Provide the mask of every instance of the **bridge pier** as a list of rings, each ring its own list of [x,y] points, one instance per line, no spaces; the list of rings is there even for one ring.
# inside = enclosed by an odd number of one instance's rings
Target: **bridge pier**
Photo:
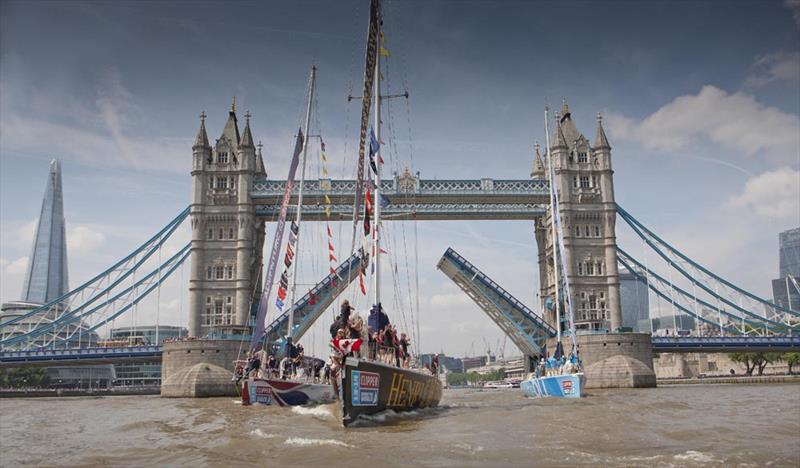
[[[609,333],[607,334],[590,334],[578,335],[577,347],[579,356],[583,363],[587,381],[587,388],[643,388],[656,386],[656,376],[654,371],[652,346],[649,333]],[[565,351],[571,348],[571,337],[565,337],[564,342]],[[548,349],[555,350],[556,341],[553,337],[548,343]]]
[[[162,356],[162,374],[161,397],[201,397],[238,396],[238,391],[232,379],[234,368],[234,362],[237,358],[242,345],[239,340],[198,340],[164,342]]]

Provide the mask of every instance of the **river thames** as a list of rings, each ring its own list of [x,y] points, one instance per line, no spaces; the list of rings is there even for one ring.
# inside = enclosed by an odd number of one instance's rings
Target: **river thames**
[[[582,400],[527,400],[516,390],[446,390],[440,408],[404,415],[387,414],[382,425],[368,424],[343,430],[335,417],[334,404],[309,408],[243,407],[231,398],[199,399],[163,399],[156,396],[0,399],[0,463],[5,467],[22,465],[143,466],[494,466],[800,466],[800,384],[777,385],[687,385],[635,390],[595,390]]]

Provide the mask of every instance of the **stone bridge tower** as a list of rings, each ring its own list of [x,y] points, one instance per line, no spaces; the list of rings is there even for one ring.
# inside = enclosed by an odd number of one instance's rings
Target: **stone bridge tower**
[[[555,184],[560,197],[560,206],[568,264],[566,273],[570,286],[577,328],[615,330],[621,326],[621,316],[615,228],[616,214],[610,147],[598,113],[596,135],[593,145],[578,131],[565,101],[562,110],[556,117],[556,127],[549,142],[555,171]],[[549,214],[537,221],[535,233],[538,245],[541,289],[540,296],[545,304],[554,294],[554,279],[552,259],[551,218]],[[532,177],[545,179],[546,167],[537,150]],[[547,311],[549,323],[555,323],[555,311]]]
[[[190,212],[192,234],[191,257],[189,329],[190,336],[201,337],[213,333],[245,332],[249,324],[254,295],[260,291],[260,272],[264,238],[264,223],[256,218],[250,194],[253,178],[265,173],[260,143],[257,153],[249,124],[250,114],[246,113],[246,123],[243,133],[239,132],[234,100],[222,133],[213,147],[209,143],[205,127],[205,113],[201,114],[201,124],[193,146],[192,181],[192,201]]]

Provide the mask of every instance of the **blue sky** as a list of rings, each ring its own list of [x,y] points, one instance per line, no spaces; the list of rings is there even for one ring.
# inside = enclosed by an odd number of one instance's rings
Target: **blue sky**
[[[386,3],[386,44],[391,53],[386,87],[392,92],[410,91],[410,102],[392,101],[385,134],[394,147],[386,166],[397,171],[407,165],[427,178],[528,178],[534,140],[543,140],[543,106],[557,107],[566,96],[580,131],[593,140],[596,112],[602,112],[612,148],[617,201],[663,237],[715,271],[754,292],[769,295],[769,280],[777,274],[777,232],[800,225],[800,1],[632,2],[403,1]],[[262,141],[269,176],[284,178],[294,131],[301,123],[309,65],[319,66],[317,128],[326,138],[333,177],[352,177],[359,105],[346,103],[348,93],[359,94],[368,1],[343,2],[0,2],[0,301],[18,298],[50,158],[62,158],[73,286],[112,263],[168,221],[189,202],[191,145],[204,109],[211,138],[219,136],[233,95],[240,111],[251,110],[254,137]],[[451,245],[530,305],[538,287],[535,243],[530,222],[427,222],[418,224],[423,322],[423,349],[461,355],[483,339],[496,344],[501,332],[435,268],[435,262]],[[166,286],[161,305],[170,322],[185,321],[185,288]],[[622,227],[619,242],[634,254],[643,250]],[[316,280],[319,266],[312,261],[300,266],[306,281]],[[152,319],[152,310],[143,306],[139,324]],[[312,235],[307,247],[320,250],[319,234]],[[403,227],[395,224],[392,235],[401,240]],[[317,162],[309,166],[312,177],[319,175]]]

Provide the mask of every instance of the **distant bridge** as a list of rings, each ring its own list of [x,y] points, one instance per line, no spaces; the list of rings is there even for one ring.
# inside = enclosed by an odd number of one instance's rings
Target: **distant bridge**
[[[701,352],[705,353],[752,352],[785,352],[800,351],[800,336],[737,336],[699,337],[657,337],[652,337],[653,351],[657,353],[680,353]]]
[[[69,349],[10,351],[0,352],[0,368],[25,367],[71,366],[101,364],[111,364],[123,362],[160,362],[162,354],[162,346],[131,346],[129,347]],[[653,349],[654,353],[719,353],[742,352],[800,352],[800,336],[779,336],[759,337],[652,337]],[[526,327],[517,324],[514,328],[522,330]],[[497,319],[503,321],[504,317]]]
[[[15,351],[6,351],[0,352],[0,368],[17,367],[42,367],[72,365],[112,364],[122,362],[161,362],[162,346],[128,346],[130,347],[63,349],[44,350],[46,349]]]

